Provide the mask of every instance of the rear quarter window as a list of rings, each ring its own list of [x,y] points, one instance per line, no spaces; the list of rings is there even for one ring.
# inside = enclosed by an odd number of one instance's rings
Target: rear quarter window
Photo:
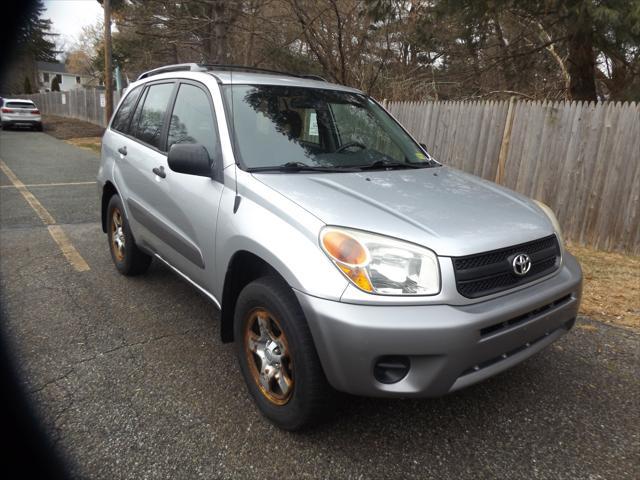
[[[137,87],[128,93],[124,99],[114,117],[111,128],[122,133],[129,133],[129,127],[132,114],[141,91],[142,91],[141,87]]]

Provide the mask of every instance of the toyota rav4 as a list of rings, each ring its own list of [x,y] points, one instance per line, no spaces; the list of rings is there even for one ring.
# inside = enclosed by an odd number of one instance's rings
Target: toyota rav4
[[[142,274],[155,257],[208,297],[220,310],[221,341],[235,343],[239,365],[249,391],[260,411],[280,428],[297,430],[320,418],[334,390],[359,395],[385,397],[427,397],[447,394],[485,379],[515,365],[554,342],[573,327],[581,297],[582,273],[576,259],[564,249],[559,224],[549,207],[497,185],[437,163],[380,104],[363,92],[314,77],[240,67],[187,64],[164,67],[145,73],[128,88],[104,134],[98,178],[103,227],[116,268],[124,275]]]

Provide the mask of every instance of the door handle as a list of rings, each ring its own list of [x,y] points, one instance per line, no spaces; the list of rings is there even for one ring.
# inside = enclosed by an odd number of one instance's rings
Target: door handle
[[[152,172],[156,175],[162,178],[164,178],[166,177],[166,173],[164,167],[162,166],[158,167],[156,167],[152,169]]]
[[[118,148],[118,151],[121,155],[126,156],[127,154],[127,150],[126,146],[125,146]]]

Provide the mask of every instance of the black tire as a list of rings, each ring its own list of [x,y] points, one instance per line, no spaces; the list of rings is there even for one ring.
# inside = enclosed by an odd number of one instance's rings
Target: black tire
[[[37,124],[35,128],[36,131],[42,132],[43,130],[43,125],[41,124]]]
[[[107,209],[107,232],[109,245],[112,259],[118,271],[122,274],[128,276],[134,276],[144,273],[148,268],[151,262],[152,258],[140,250],[135,243],[120,197],[114,194],[110,199]],[[114,215],[118,211],[120,215],[120,239],[124,238],[124,245],[118,249],[116,239],[116,233],[118,229],[116,217]]]
[[[324,419],[332,405],[335,393],[329,385],[323,372],[307,322],[291,288],[278,277],[263,277],[247,285],[239,295],[234,314],[234,334],[237,356],[248,390],[261,413],[278,427],[291,431],[305,429]],[[292,390],[289,397],[284,404],[276,404],[264,393],[251,364],[252,358],[245,346],[247,327],[256,311],[265,311],[277,318],[278,327],[286,337],[287,350],[292,362]],[[283,360],[281,368],[285,365]]]

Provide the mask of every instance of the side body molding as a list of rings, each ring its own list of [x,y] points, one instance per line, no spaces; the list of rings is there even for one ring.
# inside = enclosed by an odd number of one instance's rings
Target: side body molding
[[[131,199],[127,199],[129,210],[136,221],[140,223],[152,233],[191,262],[203,270],[205,265],[202,253],[198,247],[166,225],[161,222],[146,209],[136,201]]]

